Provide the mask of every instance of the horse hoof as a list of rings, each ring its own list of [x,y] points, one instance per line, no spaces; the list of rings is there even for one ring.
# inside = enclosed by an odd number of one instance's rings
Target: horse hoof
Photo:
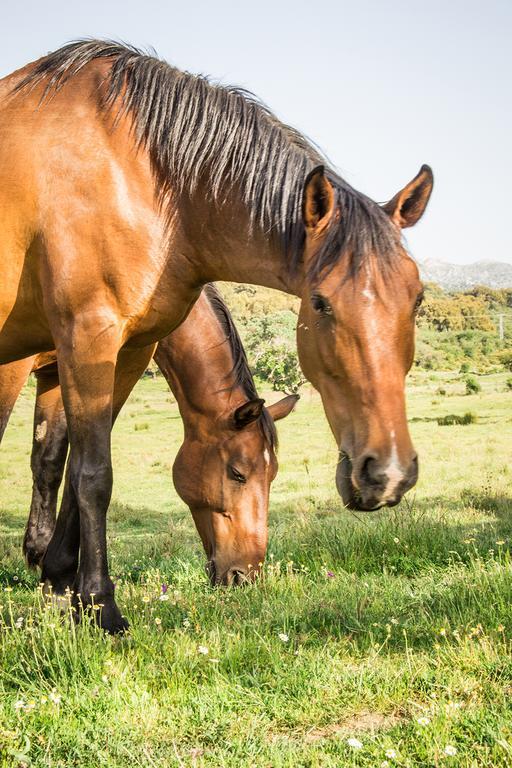
[[[110,606],[104,605],[99,611],[95,611],[95,617],[98,624],[107,634],[114,635],[123,634],[127,632],[129,628],[129,623],[121,614],[115,603]]]
[[[24,552],[25,561],[27,566],[30,570],[37,570],[41,563],[44,554],[27,548]]]
[[[121,635],[127,633],[129,630],[129,623],[124,617],[120,615],[119,618],[114,621],[110,620],[107,624],[102,620],[100,621],[100,625],[103,630],[108,634],[113,635]]]
[[[78,595],[77,619],[82,615],[87,615],[93,618],[98,626],[108,634],[114,635],[126,633],[129,628],[129,623],[122,615],[113,598],[109,596],[104,598],[100,595],[91,596],[84,602]]]
[[[23,553],[27,567],[32,570],[34,570],[40,567],[46,551],[46,546],[43,548],[38,545],[37,541],[35,542],[26,539],[23,543]]]

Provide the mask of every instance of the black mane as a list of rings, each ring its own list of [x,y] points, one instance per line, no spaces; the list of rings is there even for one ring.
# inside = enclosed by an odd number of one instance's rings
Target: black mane
[[[216,286],[210,283],[205,285],[204,292],[228,340],[233,360],[232,374],[234,374],[235,386],[240,386],[249,400],[259,398],[243,344],[228,308]],[[260,425],[267,441],[273,449],[277,448],[278,439],[275,424],[268,412],[264,407],[260,419]]]
[[[17,91],[46,82],[42,100],[58,90],[87,64],[98,59],[107,59],[111,62],[102,109],[118,107],[117,117],[127,113],[132,116],[137,140],[147,148],[156,177],[163,186],[192,194],[201,180],[212,199],[223,204],[235,184],[249,213],[252,224],[277,241],[286,253],[291,270],[297,267],[302,257],[305,235],[302,212],[304,182],[309,172],[319,165],[327,166],[326,173],[333,186],[340,217],[334,217],[326,238],[311,267],[312,276],[316,277],[333,266],[343,257],[348,257],[347,269],[355,273],[368,256],[375,256],[384,267],[393,262],[399,235],[379,205],[353,188],[330,168],[322,154],[298,131],[282,123],[251,93],[240,89],[211,84],[207,78],[180,71],[166,63],[133,47],[111,41],[85,40],[71,43],[43,58],[17,86]]]

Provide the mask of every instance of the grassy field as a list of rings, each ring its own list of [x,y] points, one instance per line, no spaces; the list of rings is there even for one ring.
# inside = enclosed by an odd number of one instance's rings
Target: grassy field
[[[170,469],[182,433],[179,416],[161,379],[140,381],[116,428],[114,440],[115,489],[109,520],[111,563],[119,603],[132,624],[127,638],[107,638],[90,626],[73,627],[61,620],[40,596],[36,576],[25,569],[20,552],[30,486],[29,457],[33,388],[27,387],[13,415],[0,456],[0,765],[63,768],[202,766],[294,768],[320,766],[512,766],[512,563],[509,549],[512,541],[512,395],[505,387],[506,376],[481,377],[482,393],[465,397],[461,381],[451,375],[415,373],[408,390],[411,427],[421,461],[420,481],[414,492],[396,509],[356,517],[343,510],[334,493],[335,450],[317,397],[306,390],[296,412],[280,425],[280,471],[271,496],[269,554],[262,582],[243,589],[210,589],[206,584],[202,551],[190,516],[172,489]],[[474,412],[477,422],[462,426],[440,426],[437,417]]]

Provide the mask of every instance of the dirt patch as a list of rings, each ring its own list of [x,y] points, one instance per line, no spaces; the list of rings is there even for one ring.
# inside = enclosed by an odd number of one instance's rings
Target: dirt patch
[[[390,729],[400,722],[398,715],[391,714],[385,715],[373,712],[363,712],[337,724],[330,724],[322,728],[315,728],[308,731],[304,736],[304,741],[307,743],[315,742],[324,739],[339,737],[356,736],[365,733],[372,733],[377,731]]]
[[[325,739],[342,738],[391,729],[403,719],[397,714],[383,714],[374,712],[364,711],[339,723],[332,723],[322,727],[312,728],[304,732],[293,731],[274,733],[270,737],[272,741],[296,741],[304,743],[314,743]]]

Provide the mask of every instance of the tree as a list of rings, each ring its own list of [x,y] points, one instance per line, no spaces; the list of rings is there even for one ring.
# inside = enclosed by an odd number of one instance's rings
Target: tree
[[[467,294],[446,295],[430,289],[425,291],[425,299],[418,313],[418,323],[420,327],[425,325],[439,331],[452,331],[473,330],[494,331],[495,327],[489,313],[488,296]]]
[[[274,390],[288,394],[295,394],[306,381],[299,366],[296,350],[288,344],[281,341],[273,344],[263,345],[256,357],[255,373],[269,382]]]
[[[269,382],[274,390],[289,394],[296,393],[305,381],[299,364],[296,350],[295,331],[297,318],[295,314],[288,310],[251,318],[247,324],[244,334],[248,353],[253,363],[254,371],[259,377]]]

